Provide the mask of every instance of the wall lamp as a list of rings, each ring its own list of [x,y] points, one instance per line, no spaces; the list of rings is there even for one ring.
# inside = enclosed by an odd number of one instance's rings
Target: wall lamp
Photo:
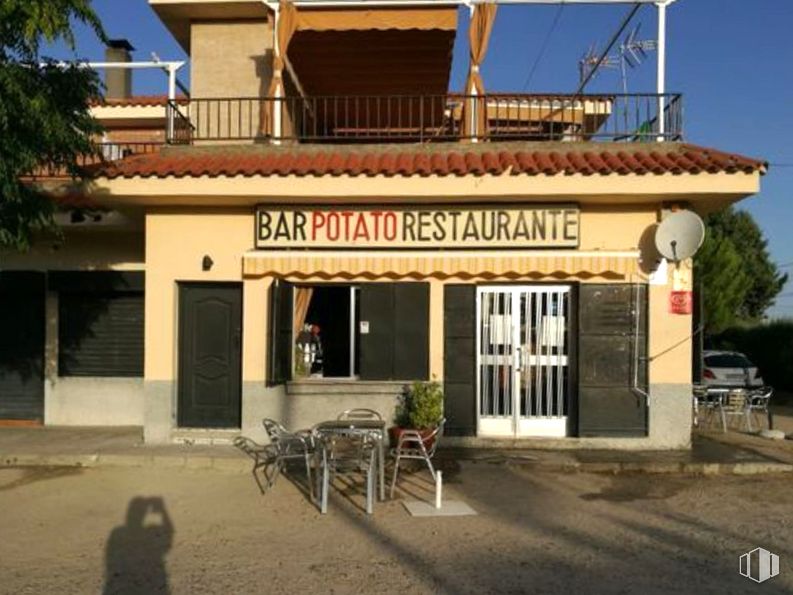
[[[210,256],[208,255],[204,255],[202,261],[202,269],[203,271],[207,271],[211,270],[212,266],[213,266],[214,262]]]

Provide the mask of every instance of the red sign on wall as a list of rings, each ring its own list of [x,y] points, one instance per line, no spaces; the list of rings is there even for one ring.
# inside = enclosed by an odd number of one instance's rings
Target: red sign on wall
[[[693,308],[693,297],[691,291],[671,291],[669,298],[669,312],[675,314],[684,314],[688,315],[692,314]]]

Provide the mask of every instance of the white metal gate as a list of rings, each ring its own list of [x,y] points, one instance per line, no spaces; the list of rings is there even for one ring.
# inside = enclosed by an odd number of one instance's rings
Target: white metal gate
[[[566,436],[569,380],[568,362],[570,286],[538,285],[533,286],[507,286],[479,287],[477,293],[477,333],[478,436]]]

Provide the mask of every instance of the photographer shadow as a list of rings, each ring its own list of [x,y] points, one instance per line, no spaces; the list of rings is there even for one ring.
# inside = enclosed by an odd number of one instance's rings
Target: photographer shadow
[[[107,541],[105,562],[106,566],[103,594],[170,593],[166,569],[165,558],[173,543],[174,527],[161,497],[146,498],[136,497],[129,502],[126,518],[126,523],[113,529]]]

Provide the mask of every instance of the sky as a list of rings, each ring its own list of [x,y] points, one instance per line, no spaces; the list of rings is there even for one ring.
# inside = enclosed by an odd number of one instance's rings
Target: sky
[[[772,258],[793,277],[793,74],[793,0],[679,0],[668,9],[667,91],[683,94],[685,141],[767,160],[771,164],[759,194],[739,204],[752,213],[768,239]],[[602,49],[629,9],[628,5],[500,6],[499,10],[482,72],[487,90],[509,92],[573,92],[578,85],[578,60],[594,43]],[[144,0],[95,0],[94,5],[110,38],[125,37],[136,47],[134,59],[149,60],[153,51],[163,60],[182,60],[188,58]],[[55,58],[102,60],[103,48],[91,31],[77,26],[77,51],[71,52],[60,44],[47,50]],[[467,69],[467,12],[462,9],[452,68],[451,89],[461,89]],[[655,92],[655,56],[628,74],[629,92]],[[136,73],[136,93],[165,93],[167,80],[158,72]],[[622,84],[617,70],[604,70],[586,89],[590,92],[619,92]],[[791,279],[769,313],[771,317],[793,317],[793,283]],[[631,24],[641,24],[641,38],[654,38],[657,25],[655,8],[644,6]],[[189,82],[186,68],[181,80]]]

